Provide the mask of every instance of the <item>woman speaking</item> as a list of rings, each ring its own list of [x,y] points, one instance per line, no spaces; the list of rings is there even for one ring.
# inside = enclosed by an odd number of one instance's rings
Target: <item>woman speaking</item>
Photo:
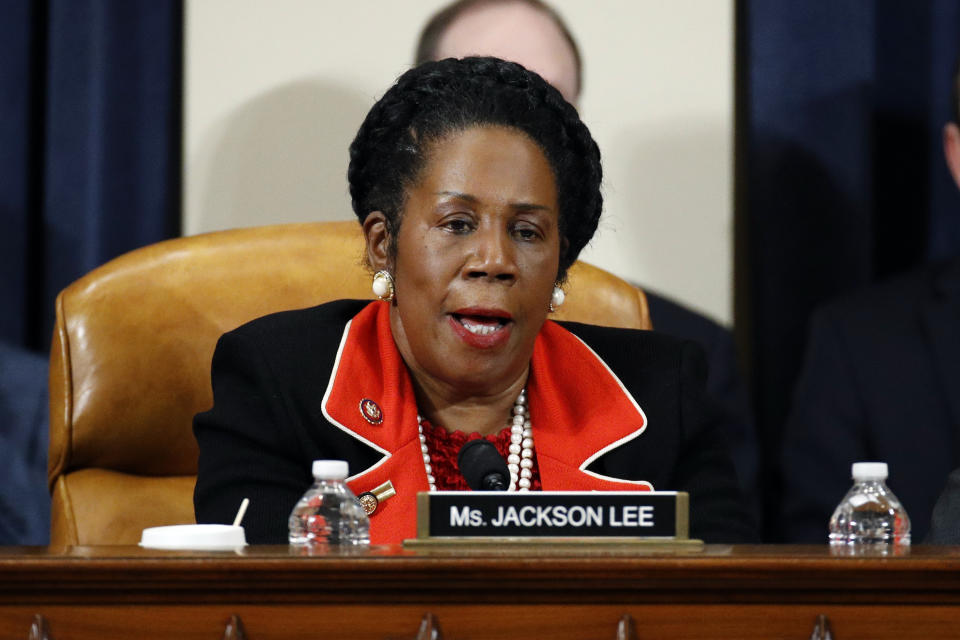
[[[690,536],[714,542],[750,541],[755,534],[716,423],[715,409],[702,393],[704,366],[698,348],[654,333],[548,321],[549,312],[563,301],[565,274],[596,230],[602,207],[600,153],[574,108],[535,73],[492,57],[429,62],[405,73],[371,109],[350,148],[349,181],[353,207],[364,232],[376,301],[340,301],[260,318],[222,336],[212,362],[214,407],[196,417],[194,429],[201,450],[194,504],[198,522],[230,522],[243,497],[251,498],[244,525],[250,543],[286,543],[289,512],[311,482],[312,459],[347,459],[350,487],[358,495],[389,482],[397,494],[381,502],[370,516],[371,543],[397,542],[415,536],[417,492],[468,489],[456,463],[457,451],[471,438],[490,439],[510,465],[510,490],[681,490],[690,492]]]

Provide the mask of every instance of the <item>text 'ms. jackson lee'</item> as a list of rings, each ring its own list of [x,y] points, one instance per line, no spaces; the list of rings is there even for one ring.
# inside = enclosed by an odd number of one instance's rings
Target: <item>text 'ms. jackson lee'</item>
[[[490,492],[438,492],[420,495],[420,528],[417,537],[625,537],[687,538],[687,494],[683,492],[641,492],[536,492],[524,493]]]

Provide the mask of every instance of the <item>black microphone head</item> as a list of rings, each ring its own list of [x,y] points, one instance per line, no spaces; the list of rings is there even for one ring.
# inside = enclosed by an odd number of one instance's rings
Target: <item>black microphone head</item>
[[[509,479],[509,470],[506,462],[497,450],[494,444],[483,438],[465,442],[458,455],[458,467],[471,489],[476,491],[493,490],[507,490]]]

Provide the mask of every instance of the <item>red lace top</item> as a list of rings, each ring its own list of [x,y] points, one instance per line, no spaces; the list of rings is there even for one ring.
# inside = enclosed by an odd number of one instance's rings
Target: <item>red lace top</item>
[[[422,424],[437,490],[442,491],[470,491],[469,486],[457,467],[457,457],[462,446],[468,441],[484,437],[495,445],[499,453],[506,459],[509,453],[511,430],[509,426],[494,435],[482,436],[476,432],[467,435],[461,431],[450,432],[441,427],[434,427],[424,419]],[[531,484],[531,490],[538,491],[542,489],[535,448],[534,450]]]

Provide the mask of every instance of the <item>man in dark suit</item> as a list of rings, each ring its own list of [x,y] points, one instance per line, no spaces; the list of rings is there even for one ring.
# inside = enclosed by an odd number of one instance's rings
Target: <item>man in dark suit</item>
[[[568,27],[553,9],[539,0],[458,0],[438,11],[425,25],[418,42],[415,62],[471,55],[490,55],[517,62],[536,72],[558,89],[571,104],[577,104],[582,84],[582,67],[579,49]],[[724,408],[727,417],[723,428],[746,498],[758,509],[758,447],[748,396],[738,369],[732,333],[717,323],[667,298],[646,290],[653,327],[658,331],[699,343],[706,353],[709,367],[706,391]]]
[[[960,465],[958,429],[960,414],[960,261],[928,268],[872,288],[819,310],[813,318],[805,365],[796,388],[793,408],[783,439],[784,508],[782,530],[787,542],[826,543],[828,521],[834,509],[851,485],[850,468],[855,461],[885,461],[890,466],[889,486],[911,515],[914,539],[924,539],[936,496],[950,471]]]
[[[822,308],[813,316],[805,364],[795,391],[793,410],[784,432],[782,469],[784,483],[782,529],[787,542],[826,542],[831,513],[852,485],[850,470],[854,461],[884,461],[890,466],[888,484],[911,516],[913,540],[925,540],[936,498],[949,473],[960,464],[960,258],[948,262],[936,264],[876,286]],[[955,181],[960,187],[960,127],[954,121],[944,126],[944,157]],[[960,523],[960,505],[954,505],[954,523]],[[955,529],[953,542],[960,542],[960,529]],[[954,105],[958,105],[955,76]]]
[[[46,468],[48,435],[47,380],[47,360],[41,356],[0,343],[0,469],[4,470],[3,481],[0,485],[0,545],[46,545],[49,539],[50,501],[46,483]]]

